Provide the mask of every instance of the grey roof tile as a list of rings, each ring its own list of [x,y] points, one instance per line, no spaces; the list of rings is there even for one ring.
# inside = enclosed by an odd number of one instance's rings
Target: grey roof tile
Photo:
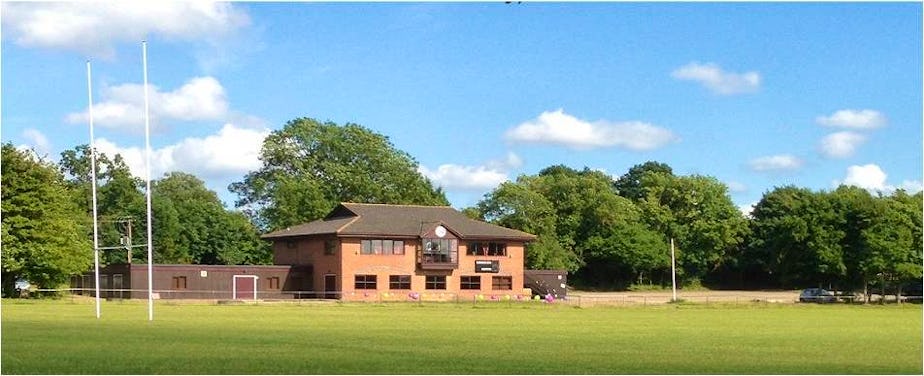
[[[535,235],[471,219],[455,209],[445,206],[427,206],[342,203],[325,218],[286,229],[269,233],[261,236],[266,239],[296,236],[305,236],[329,234],[336,234],[342,236],[384,236],[416,238],[438,224],[443,225],[464,239],[495,239],[529,241],[534,240]]]

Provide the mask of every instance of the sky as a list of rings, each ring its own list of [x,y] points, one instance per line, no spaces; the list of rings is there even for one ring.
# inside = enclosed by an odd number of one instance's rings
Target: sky
[[[61,152],[89,142],[87,60],[90,64],[96,147],[107,154],[121,153],[137,176],[145,177],[142,39],[147,41],[153,179],[173,170],[197,174],[231,208],[236,198],[226,187],[258,167],[262,138],[295,118],[307,117],[340,124],[356,123],[382,134],[419,163],[419,171],[444,190],[453,207],[471,207],[501,183],[557,164],[603,171],[617,178],[635,165],[651,160],[668,164],[677,175],[709,175],[728,185],[731,200],[746,213],[769,190],[788,185],[828,191],[843,183],[890,195],[895,189],[922,190],[922,4],[918,3],[277,3],[139,2],[1,3],[0,12],[0,138],[58,161]]]

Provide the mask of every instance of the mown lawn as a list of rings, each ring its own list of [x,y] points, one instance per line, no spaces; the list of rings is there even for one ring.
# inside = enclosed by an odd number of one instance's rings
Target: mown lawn
[[[654,307],[582,308],[543,303],[423,304],[200,305],[157,303],[154,322],[148,322],[146,302],[103,302],[101,319],[96,320],[92,302],[3,300],[2,306],[2,357],[0,372],[8,374],[486,374],[922,374],[922,306],[762,305],[724,306],[666,305]]]

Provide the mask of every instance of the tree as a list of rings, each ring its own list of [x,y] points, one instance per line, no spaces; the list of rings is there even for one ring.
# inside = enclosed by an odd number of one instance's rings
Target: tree
[[[216,193],[207,189],[203,181],[188,173],[172,172],[154,183],[154,196],[162,205],[161,216],[155,217],[154,226],[161,224],[161,232],[156,234],[155,241],[160,241],[160,262],[207,264],[264,264],[270,261],[268,245],[260,240],[256,228],[240,213],[226,211]]]
[[[922,271],[921,262],[921,202],[899,190],[889,197],[874,197],[861,188],[841,186],[833,194],[838,205],[838,213],[843,219],[842,224],[845,234],[843,246],[849,276],[857,276],[861,280],[851,279],[844,282],[862,285],[864,294],[869,299],[868,282],[872,280],[883,280],[894,281],[900,289],[902,283],[915,279],[920,280]]]
[[[84,214],[75,205],[64,178],[50,162],[40,159],[30,152],[18,150],[6,142],[2,147],[2,235],[3,239],[2,260],[2,284],[4,296],[11,296],[17,279],[24,279],[43,288],[55,288],[68,281],[69,276],[86,271],[92,264],[92,246],[85,235]]]
[[[246,175],[243,181],[231,184],[229,189],[240,197],[236,204],[263,230],[274,230],[320,218],[340,202],[439,205],[449,205],[442,191],[434,188],[430,182],[417,171],[418,165],[408,154],[395,148],[386,137],[355,124],[338,125],[330,122],[322,123],[306,117],[289,121],[282,129],[274,132],[265,139],[261,152],[262,168]]]
[[[522,178],[515,182],[505,182],[486,196],[477,206],[480,216],[497,225],[516,229],[537,235],[537,240],[527,245],[525,257],[525,266],[530,269],[565,269],[573,272],[581,265],[574,253],[566,250],[560,242],[556,230],[556,215],[552,205],[545,197],[538,193],[529,189],[524,181],[527,178]]]
[[[807,189],[788,186],[777,188],[765,194],[752,211],[751,227],[753,232],[749,252],[750,257],[761,264],[765,271],[784,287],[804,287],[811,284],[817,285],[841,281],[847,271],[841,244],[845,236],[831,200],[826,193],[815,193]]]
[[[673,172],[670,166],[663,163],[653,161],[649,161],[642,164],[636,165],[630,168],[627,173],[618,178],[613,185],[619,195],[637,202],[644,198],[645,192],[643,185],[643,177],[647,174],[661,174],[673,176]]]
[[[109,247],[121,245],[127,236],[129,221],[134,228],[131,241],[135,245],[146,244],[147,238],[144,230],[146,218],[146,202],[142,187],[142,181],[133,175],[121,155],[109,156],[97,150],[97,218],[99,225],[99,247]],[[80,145],[61,153],[60,171],[67,177],[67,183],[73,193],[73,200],[86,214],[87,227],[92,229],[92,195],[90,163],[91,159],[90,150],[87,145]],[[106,264],[128,261],[126,257],[128,253],[120,250],[110,250],[101,253],[101,263]],[[152,198],[152,210],[156,214],[162,207]],[[144,252],[133,252],[134,257],[142,257]],[[86,235],[92,240],[92,231]]]
[[[644,191],[644,196],[638,204],[651,230],[661,234],[667,239],[674,238],[677,245],[677,254],[678,276],[686,279],[688,284],[704,278],[708,273],[717,271],[743,241],[748,231],[746,221],[729,197],[726,186],[713,177],[695,175],[687,176],[677,176],[661,173],[645,173],[641,179],[641,186]]]

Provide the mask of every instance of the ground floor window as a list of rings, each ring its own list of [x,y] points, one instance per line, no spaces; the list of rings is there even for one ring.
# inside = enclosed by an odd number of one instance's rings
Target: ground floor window
[[[359,290],[362,289],[366,289],[375,290],[377,287],[377,275],[355,275],[355,289]]]
[[[389,278],[389,288],[392,290],[411,290],[411,275],[390,275]]]
[[[280,281],[279,277],[270,277],[267,279],[268,283],[268,289],[273,290],[278,290],[280,287]]]
[[[174,276],[172,279],[172,288],[175,290],[182,290],[187,288],[187,280],[186,276]]]
[[[481,290],[481,276],[461,276],[460,281],[460,290]]]
[[[512,277],[508,276],[492,276],[492,288],[495,290],[512,290]]]
[[[427,275],[425,281],[425,288],[428,290],[446,290],[446,276],[437,276]]]

